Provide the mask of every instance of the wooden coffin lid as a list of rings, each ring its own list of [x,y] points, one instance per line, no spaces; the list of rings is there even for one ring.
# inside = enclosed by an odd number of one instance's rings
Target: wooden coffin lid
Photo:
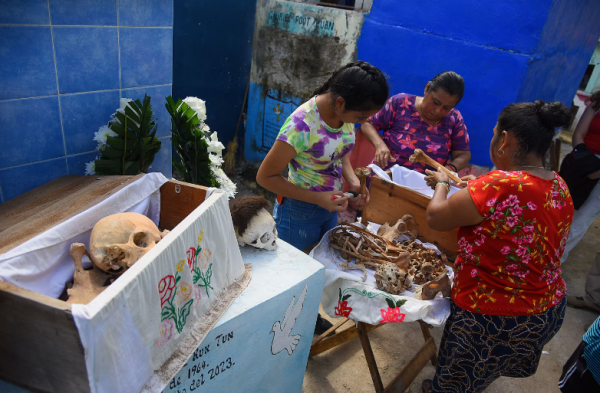
[[[0,205],[0,255],[45,231],[97,204],[144,175],[140,174],[135,176],[91,176],[67,175],[54,180]]]

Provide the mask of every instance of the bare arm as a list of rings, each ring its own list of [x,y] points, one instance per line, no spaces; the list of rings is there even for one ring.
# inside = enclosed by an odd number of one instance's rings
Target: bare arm
[[[374,146],[376,150],[375,157],[375,164],[382,168],[386,167],[389,161],[395,162],[396,161],[391,154],[389,149],[381,137],[376,129],[372,124],[368,122],[363,123],[361,127],[361,131],[369,142]]]
[[[312,191],[293,184],[283,177],[281,174],[285,168],[294,157],[296,153],[295,149],[287,143],[277,140],[263,161],[258,171],[256,179],[257,183],[266,189],[282,196],[316,204],[330,211],[342,211],[346,210],[348,202],[348,198],[343,196],[342,191],[316,192]],[[339,195],[338,199],[332,200],[332,195]]]
[[[471,158],[471,154],[470,151],[466,151],[452,150],[451,153],[451,158],[449,162],[447,163],[451,164],[456,167],[457,171],[457,172],[466,167],[467,167],[469,162]]]
[[[355,174],[350,161],[350,154],[346,154],[342,159],[342,172],[343,176],[346,180],[349,185],[349,190],[355,192],[360,193],[360,181]],[[352,203],[352,207],[356,209],[361,210],[364,206],[369,200],[369,192],[367,188],[366,195],[361,194],[355,198],[351,198],[348,200]]]
[[[447,199],[448,189],[442,184],[438,184],[435,189],[435,193],[426,210],[426,217],[429,227],[438,231],[449,231],[461,227],[479,224],[483,221],[483,217],[480,215],[470,194],[466,188],[459,191]],[[438,172],[426,170],[428,184],[434,185],[437,181],[442,180],[448,181],[447,175],[439,169]]]
[[[577,125],[573,135],[572,142],[573,147],[574,147],[582,143],[584,143],[584,139],[589,131],[589,127],[594,117],[596,111],[591,104],[584,111]]]

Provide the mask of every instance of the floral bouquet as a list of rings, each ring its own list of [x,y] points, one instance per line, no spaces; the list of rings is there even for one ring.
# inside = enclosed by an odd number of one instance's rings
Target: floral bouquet
[[[155,136],[157,130],[149,97],[145,95],[143,102],[124,98],[120,99],[120,108],[112,115],[108,124],[101,127],[95,134],[94,139],[98,144],[99,157],[86,165],[86,175],[135,175],[149,170],[156,154],[160,149],[161,143]]]
[[[184,181],[209,187],[217,187],[223,190],[231,199],[235,196],[236,186],[227,176],[221,167],[224,161],[222,157],[223,144],[218,140],[217,132],[211,133],[209,127],[205,122],[206,118],[206,110],[205,101],[194,97],[188,97],[175,103],[170,95],[165,105],[171,117],[172,131],[172,143],[177,155],[173,157],[173,165],[182,177]]]

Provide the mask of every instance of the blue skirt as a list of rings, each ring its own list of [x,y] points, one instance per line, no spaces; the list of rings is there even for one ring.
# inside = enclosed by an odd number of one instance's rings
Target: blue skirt
[[[566,306],[566,295],[559,304],[542,313],[525,316],[496,316],[472,313],[457,306],[452,302],[450,316],[446,323],[438,355],[439,360],[431,392],[462,393],[466,392],[470,393],[481,392],[500,376],[519,378],[528,377],[535,374],[543,348],[555,335],[562,325]]]

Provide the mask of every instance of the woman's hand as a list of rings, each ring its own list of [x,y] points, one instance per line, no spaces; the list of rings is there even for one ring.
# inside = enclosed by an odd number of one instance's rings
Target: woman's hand
[[[362,210],[366,204],[367,203],[369,202],[370,198],[369,190],[367,188],[366,190],[366,194],[360,194],[360,184],[357,186],[350,186],[350,191],[353,191],[359,194],[357,197],[353,198],[349,198],[349,202],[350,206],[356,210]]]
[[[452,184],[460,188],[464,188],[467,187],[468,183],[468,181],[473,180],[477,177],[473,175],[467,175],[460,178],[462,181],[459,183]]]
[[[344,196],[342,191],[328,191],[326,192],[315,192],[316,195],[314,203],[323,208],[331,212],[336,211],[340,212],[346,210],[348,205],[348,197]],[[337,198],[332,199],[333,195]]]
[[[425,180],[428,186],[435,190],[435,187],[438,181],[444,181],[449,182],[449,178],[447,174],[440,168],[438,168],[437,171],[433,171],[426,169],[425,172],[426,173]]]
[[[385,143],[379,143],[376,149],[375,158],[375,164],[381,168],[385,169],[389,161],[396,162],[396,160],[391,154],[389,149]]]

